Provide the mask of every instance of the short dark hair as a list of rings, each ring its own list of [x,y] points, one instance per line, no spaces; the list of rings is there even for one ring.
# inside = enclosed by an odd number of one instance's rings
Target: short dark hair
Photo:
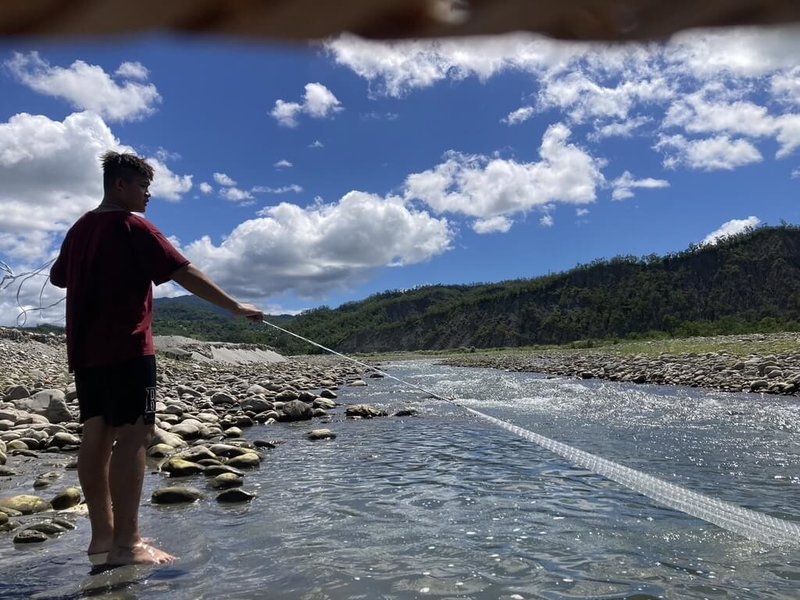
[[[101,160],[103,171],[103,181],[104,189],[110,189],[118,178],[129,180],[133,177],[137,176],[146,177],[148,181],[152,181],[154,174],[154,168],[143,159],[131,153],[120,153],[113,151],[108,151],[102,155]]]

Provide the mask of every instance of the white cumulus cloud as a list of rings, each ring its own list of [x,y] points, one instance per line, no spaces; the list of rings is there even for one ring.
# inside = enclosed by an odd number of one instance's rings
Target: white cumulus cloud
[[[509,125],[515,125],[526,121],[533,117],[535,113],[535,109],[530,106],[525,106],[511,112],[500,121]]]
[[[240,189],[234,186],[226,186],[221,189],[219,193],[222,198],[229,201],[245,205],[253,204],[254,196],[249,191]]]
[[[341,103],[329,89],[320,83],[308,83],[305,87],[304,97],[302,103],[277,100],[270,115],[277,120],[279,124],[288,127],[294,127],[298,124],[297,120],[300,114],[307,114],[313,118],[320,119],[326,118],[337,112],[343,110]]]
[[[317,204],[307,207],[286,203],[264,209],[259,218],[246,221],[235,228],[220,245],[214,245],[207,236],[190,244],[184,249],[187,256],[233,293],[245,297],[259,297],[290,291],[309,297],[318,296],[333,288],[351,285],[364,279],[373,270],[382,267],[413,264],[426,261],[450,249],[453,234],[446,219],[436,219],[426,212],[410,209],[401,198],[391,196],[386,198],[362,192],[352,191],[333,204]]]
[[[602,163],[579,147],[568,142],[571,131],[564,124],[557,124],[548,128],[543,137],[539,152],[541,160],[537,162],[523,163],[514,160],[462,154],[450,152],[444,162],[431,169],[407,176],[405,187],[406,199],[422,201],[437,213],[454,213],[476,218],[480,221],[502,216],[508,218],[551,203],[586,204],[596,201],[596,188],[605,181],[600,170]]]
[[[611,182],[613,200],[624,200],[634,197],[633,189],[637,188],[646,189],[656,189],[669,187],[669,182],[665,180],[661,179],[650,178],[636,179],[629,171],[625,171],[620,177]]]
[[[292,168],[293,164],[291,162],[285,159],[283,159],[276,162],[275,162],[273,166],[278,169]]]
[[[283,194],[288,193],[300,193],[304,190],[300,185],[294,184],[278,187],[260,186],[253,187],[251,191],[255,193]]]
[[[208,195],[212,193],[213,193],[214,189],[212,185],[207,182],[201,182],[199,185],[199,189],[204,195]]]
[[[665,167],[672,168],[683,165],[693,169],[706,170],[729,170],[746,165],[761,162],[763,158],[759,150],[749,141],[742,139],[732,139],[726,135],[722,135],[710,138],[690,140],[681,135],[662,136],[654,148],[666,152]]]
[[[366,40],[349,35],[344,35],[327,43],[326,48],[337,63],[345,66],[377,86],[379,92],[392,96],[402,96],[414,89],[428,87],[447,79],[463,79],[472,75],[484,80],[506,70],[519,70],[536,72],[553,65],[566,66],[572,57],[590,52],[589,48],[528,35],[517,35],[417,41],[381,42]]]
[[[0,213],[3,217],[0,221],[0,249],[10,256],[32,260],[49,257],[54,241],[83,213],[99,204],[103,196],[100,156],[108,150],[130,152],[135,151],[119,141],[102,118],[95,113],[87,111],[68,115],[62,122],[44,116],[19,113],[0,125]],[[153,196],[174,201],[191,188],[191,176],[176,175],[160,159],[148,158],[156,172],[151,190]]]
[[[146,69],[137,63],[123,63],[117,71],[118,82],[100,67],[77,60],[67,68],[51,65],[36,52],[25,54],[17,53],[4,64],[23,84],[40,93],[65,99],[78,109],[93,111],[108,121],[129,121],[143,118],[152,113],[161,99],[155,85],[130,80],[147,78]]]
[[[181,200],[184,194],[190,191],[192,187],[193,176],[189,175],[178,175],[172,172],[166,164],[161,160],[157,158],[150,157],[146,160],[154,168],[154,176],[150,188],[150,192],[152,196],[164,199],[173,202],[177,202]]]
[[[377,42],[344,35],[325,44],[333,59],[369,82],[371,94],[399,97],[444,81],[458,81],[472,76],[483,82],[509,70],[529,74],[536,102],[496,118],[509,125],[540,117],[569,124],[588,126],[587,138],[595,143],[610,137],[655,136],[678,143],[680,151],[666,143],[653,146],[664,154],[665,165],[707,169],[731,169],[762,160],[762,154],[773,153],[778,160],[788,157],[800,147],[800,68],[796,59],[800,54],[800,26],[686,31],[668,41],[610,46],[602,43],[573,44],[526,34],[482,38]],[[723,148],[732,152],[725,158]]]
[[[479,219],[475,221],[472,227],[475,232],[479,234],[500,233],[505,233],[509,231],[513,224],[512,220],[504,216],[497,216],[484,219]]]
[[[795,67],[781,71],[772,76],[770,83],[771,92],[778,100],[790,105],[800,106],[800,65]]]
[[[149,78],[149,71],[145,66],[138,62],[123,62],[115,72],[116,76],[127,79],[137,79],[145,81]]]
[[[714,244],[721,240],[729,236],[737,234],[756,227],[761,223],[760,219],[755,216],[750,216],[745,219],[735,219],[725,222],[721,227],[707,235],[702,242],[702,244]]]
[[[213,177],[215,182],[220,185],[230,187],[235,186],[237,182],[227,175],[227,174],[219,172],[214,172]]]

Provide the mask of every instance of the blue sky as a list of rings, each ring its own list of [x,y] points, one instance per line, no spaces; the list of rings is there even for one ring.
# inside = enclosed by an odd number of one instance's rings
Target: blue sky
[[[470,283],[538,276],[613,255],[665,254],[761,223],[800,222],[800,30],[785,28],[699,31],[682,34],[665,43],[617,46],[563,43],[528,35],[381,44],[346,36],[311,45],[281,46],[208,38],[146,37],[62,43],[4,40],[0,50],[0,260],[17,276],[52,260],[69,225],[102,199],[98,155],[109,149],[134,151],[151,159],[157,170],[147,215],[195,263],[235,295],[278,313],[361,299],[375,292],[441,283]],[[55,302],[64,294],[36,277],[0,289],[0,324],[15,324],[22,307],[29,309]],[[63,321],[63,303],[42,313],[27,312],[27,324]],[[171,284],[158,287],[156,295],[176,295],[181,289]]]

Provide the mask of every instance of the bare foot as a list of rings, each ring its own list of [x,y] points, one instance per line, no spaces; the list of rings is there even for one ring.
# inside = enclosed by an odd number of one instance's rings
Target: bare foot
[[[112,566],[138,564],[149,564],[153,565],[170,563],[177,558],[161,550],[142,541],[130,547],[113,546],[109,552],[106,562],[107,565]]]
[[[93,535],[87,550],[87,555],[96,555],[102,553],[107,553],[110,549],[112,545],[112,536],[95,536]]]
[[[89,557],[92,564],[101,564],[105,563],[105,559],[113,545],[110,539],[106,540],[95,540],[94,537],[91,541],[87,550],[87,554]],[[140,541],[145,544],[150,544],[154,541],[152,538],[142,537]]]

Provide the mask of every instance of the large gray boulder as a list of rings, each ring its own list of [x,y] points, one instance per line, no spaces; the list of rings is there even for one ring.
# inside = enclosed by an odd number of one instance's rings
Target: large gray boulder
[[[291,400],[293,401],[286,402],[279,413],[279,420],[284,421],[293,421],[308,420],[312,418],[313,414],[312,408],[304,402],[299,400]]]
[[[27,398],[16,400],[13,403],[19,408],[25,410],[31,413],[45,417],[52,423],[57,423],[68,422],[72,420],[72,416],[67,406],[65,393],[61,390],[57,389],[47,389],[38,392]]]

